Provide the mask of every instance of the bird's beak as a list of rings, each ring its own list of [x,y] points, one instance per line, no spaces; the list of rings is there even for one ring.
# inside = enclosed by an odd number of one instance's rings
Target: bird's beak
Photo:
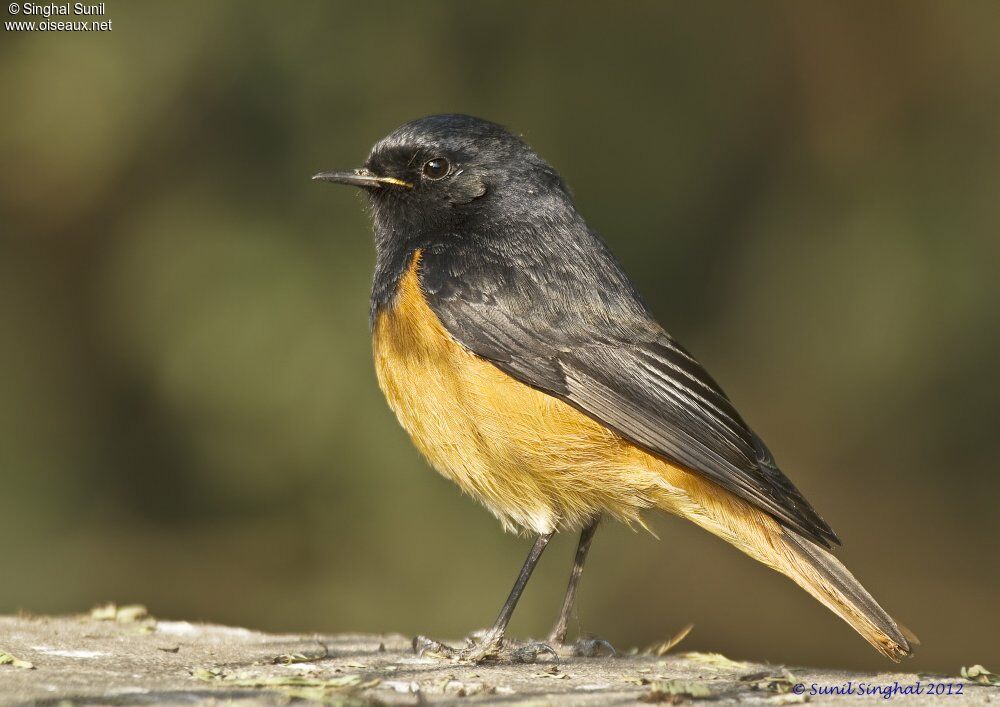
[[[408,189],[414,188],[411,183],[392,177],[378,175],[364,168],[347,171],[339,171],[321,172],[313,176],[312,180],[344,184],[367,188],[398,187]]]

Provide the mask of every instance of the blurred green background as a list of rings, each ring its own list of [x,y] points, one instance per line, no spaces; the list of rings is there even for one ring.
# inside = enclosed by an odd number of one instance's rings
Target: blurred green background
[[[625,263],[661,320],[718,378],[791,476],[846,541],[841,556],[891,612],[920,635],[925,646],[909,667],[954,672],[964,663],[1000,664],[998,517],[1000,289],[1000,6],[992,0],[953,2],[567,3],[109,2],[110,33],[3,33],[0,48],[0,225],[0,611],[75,612],[107,600],[145,603],[159,616],[227,622],[276,631],[396,631],[454,638],[492,622],[528,547],[426,466],[386,408],[373,376],[366,311],[374,249],[360,195],[308,181],[314,171],[359,165],[374,141],[407,119],[448,110],[483,115],[521,132],[572,184],[581,209]],[[581,593],[578,624],[624,648],[665,639],[689,621],[696,628],[682,646],[740,657],[862,668],[889,667],[847,627],[792,584],[683,521],[656,517],[659,540],[610,525],[597,539]],[[515,634],[544,636],[558,609],[576,541],[567,537],[553,543],[514,620]]]

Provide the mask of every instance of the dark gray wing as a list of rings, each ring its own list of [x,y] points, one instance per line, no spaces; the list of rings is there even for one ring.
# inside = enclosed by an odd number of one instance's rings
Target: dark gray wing
[[[648,451],[706,477],[827,548],[840,540],[775,464],[769,450],[741,418],[724,392],[700,365],[651,318],[636,291],[597,237],[578,252],[505,252],[489,242],[432,249],[422,254],[421,283],[429,305],[457,341],[520,381],[563,400]]]

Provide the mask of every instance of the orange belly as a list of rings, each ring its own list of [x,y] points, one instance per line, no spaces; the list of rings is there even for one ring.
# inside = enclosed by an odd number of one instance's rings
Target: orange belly
[[[521,528],[538,532],[578,526],[602,511],[626,521],[639,523],[642,509],[663,504],[663,496],[674,492],[662,474],[663,463],[636,448],[611,431],[560,400],[518,382],[487,361],[475,356],[452,338],[426,303],[417,274],[419,252],[402,280],[393,303],[377,317],[374,328],[374,356],[379,383],[400,422],[432,466],[486,506],[510,530]]]

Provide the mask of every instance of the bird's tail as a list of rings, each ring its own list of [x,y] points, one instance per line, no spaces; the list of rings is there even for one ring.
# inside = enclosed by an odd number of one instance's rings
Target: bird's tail
[[[667,494],[659,504],[663,509],[686,517],[730,543],[755,559],[786,575],[850,625],[877,650],[896,662],[912,653],[911,644],[920,643],[905,628],[901,629],[837,558],[825,549],[794,531],[783,527],[771,517],[709,482],[671,468],[669,473],[671,485],[679,492],[677,481],[684,487],[682,496],[674,492]],[[684,480],[677,478],[678,473],[685,474]]]
[[[845,566],[827,550],[791,530],[782,529],[785,544],[791,551],[792,560],[788,569],[783,571],[818,600],[847,622],[876,649],[896,662],[912,653],[911,643],[917,643],[915,636],[899,626],[875,600]]]

